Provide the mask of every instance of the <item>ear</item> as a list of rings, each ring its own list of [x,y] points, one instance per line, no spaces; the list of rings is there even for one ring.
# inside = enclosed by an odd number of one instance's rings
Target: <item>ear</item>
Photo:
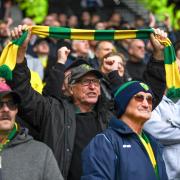
[[[73,86],[69,85],[69,92],[72,97],[73,94]]]
[[[131,55],[133,53],[132,50],[133,52],[132,48],[129,48],[128,53]]]
[[[77,49],[77,46],[74,42],[72,45],[73,52],[74,51],[78,50]]]
[[[33,47],[33,51],[36,52],[37,51],[37,47],[35,47],[37,46]]]
[[[15,111],[16,111],[16,116],[18,112],[18,106]]]

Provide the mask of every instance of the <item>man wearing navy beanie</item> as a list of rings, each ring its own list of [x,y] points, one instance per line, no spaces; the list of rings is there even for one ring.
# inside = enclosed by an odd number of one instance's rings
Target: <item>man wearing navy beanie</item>
[[[153,93],[149,87],[145,83],[138,81],[130,81],[126,83],[125,83],[117,89],[115,93],[114,92],[115,105],[118,118],[119,117],[124,113],[129,102],[134,95],[141,91],[146,93],[150,93],[153,98]]]
[[[148,85],[142,82],[138,81],[129,81],[118,88],[114,94],[115,104],[117,113],[117,117],[113,117],[110,121],[109,127],[103,132],[97,135],[84,150],[82,155],[83,167],[84,174],[81,179],[83,180],[94,179],[109,179],[114,180],[118,179],[123,180],[132,180],[136,179],[141,180],[168,180],[160,146],[156,139],[142,129],[145,122],[150,118],[153,107],[153,94],[151,90]]]

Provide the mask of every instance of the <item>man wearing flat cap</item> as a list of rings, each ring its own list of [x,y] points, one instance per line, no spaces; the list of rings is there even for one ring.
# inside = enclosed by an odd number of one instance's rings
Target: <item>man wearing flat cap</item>
[[[153,94],[150,88],[145,83],[138,81],[129,81],[118,88],[114,94],[117,117],[113,117],[110,121],[109,128],[104,131],[96,136],[83,151],[82,159],[83,165],[83,173],[82,180],[93,180],[97,179],[116,180],[136,180],[134,179],[143,180],[168,180],[165,167],[162,157],[160,146],[155,139],[151,135],[146,132],[142,130],[143,124],[150,118],[153,107]]]
[[[63,96],[57,93],[53,94],[53,91],[48,91],[49,95],[47,95],[47,90],[42,96],[33,90],[29,82],[30,78],[29,70],[23,57],[23,63],[17,63],[17,64],[14,70],[12,87],[18,86],[18,92],[23,96],[23,100],[19,114],[20,117],[26,117],[26,122],[27,122],[38,130],[40,135],[40,139],[51,147],[64,177],[64,179],[79,180],[82,173],[81,162],[81,153],[83,149],[95,135],[106,128],[112,113],[103,107],[105,106],[100,100],[100,80],[102,76],[100,72],[94,69],[87,63],[83,62],[74,64],[70,67],[66,69],[69,73],[67,77],[65,77],[65,68],[62,56],[57,65],[61,71],[62,82],[51,89],[57,88],[60,92],[65,79],[68,86],[68,92],[66,91],[66,97]],[[17,62],[20,58],[18,54]]]
[[[40,142],[34,141],[32,137],[28,135],[28,130],[19,126],[19,125],[16,121],[16,117],[21,100],[20,96],[7,85],[6,82],[0,82],[0,180],[41,180],[39,179],[46,180],[64,180],[59,169],[56,161],[52,152],[48,146]]]

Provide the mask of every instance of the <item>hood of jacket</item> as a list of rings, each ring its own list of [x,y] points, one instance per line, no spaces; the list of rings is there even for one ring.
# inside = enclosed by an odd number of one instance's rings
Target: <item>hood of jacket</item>
[[[10,147],[15,146],[22,143],[32,140],[34,138],[32,136],[28,135],[28,129],[24,128],[21,127],[19,131],[19,133],[18,131],[16,135],[7,145],[7,147]]]

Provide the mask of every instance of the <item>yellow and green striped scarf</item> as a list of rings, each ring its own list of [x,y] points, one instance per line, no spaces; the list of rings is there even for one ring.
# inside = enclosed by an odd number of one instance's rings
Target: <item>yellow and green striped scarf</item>
[[[143,132],[140,136],[139,134],[138,136],[141,142],[146,150],[150,160],[154,169],[157,179],[159,180],[159,176],[158,167],[155,157],[154,153],[148,138],[147,137]]]
[[[131,30],[92,30],[74,29],[62,27],[39,26],[33,26],[29,27],[31,29],[31,33],[43,37],[51,37],[60,39],[83,40],[110,40],[131,39],[149,39],[150,37],[150,33],[152,33],[153,29]],[[169,39],[167,37],[167,39],[163,41],[159,39],[158,40],[166,46],[164,50],[165,64],[166,76],[167,88],[169,89],[168,93],[170,97],[180,97],[180,75],[178,70],[178,66],[177,66],[175,53],[174,49]],[[4,49],[0,58],[0,65],[5,64],[10,67],[11,70],[14,69],[16,62],[17,51],[19,47],[20,46],[21,46],[27,35],[27,32],[24,32],[22,36],[19,39],[11,41]]]

